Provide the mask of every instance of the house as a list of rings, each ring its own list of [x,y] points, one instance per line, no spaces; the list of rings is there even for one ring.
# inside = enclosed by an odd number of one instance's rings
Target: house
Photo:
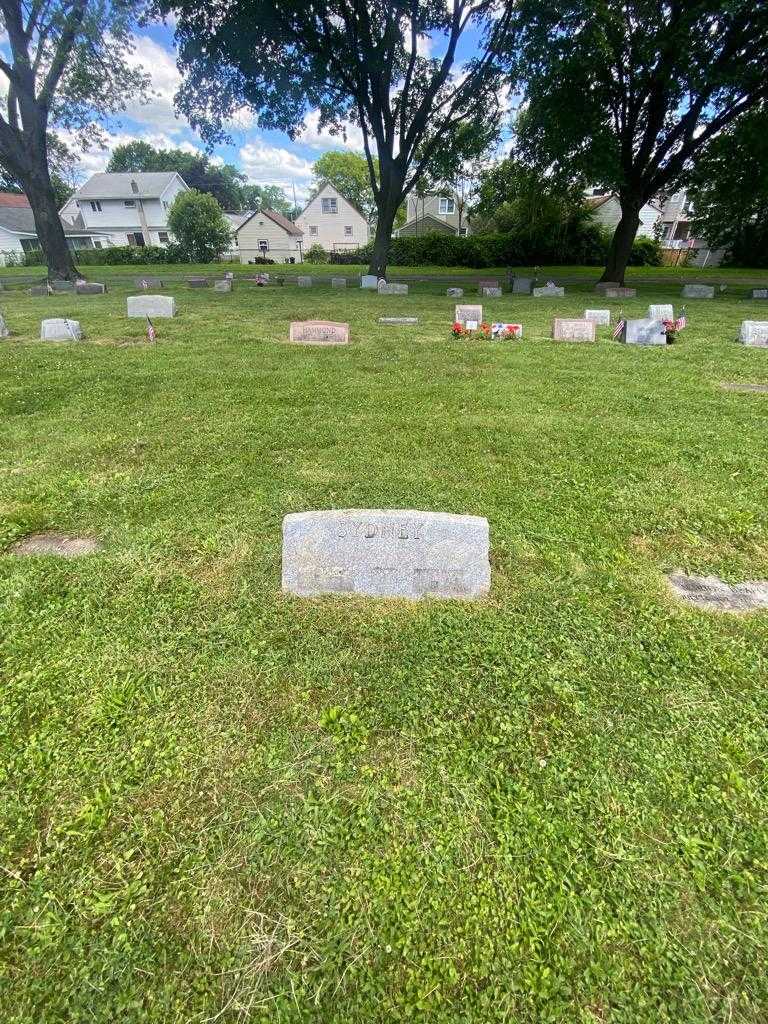
[[[394,232],[397,237],[404,237],[436,233],[466,235],[470,231],[465,204],[459,197],[443,192],[416,194],[412,192],[408,197],[406,207],[406,222]]]
[[[231,241],[229,249],[221,254],[222,258],[227,259],[237,259],[239,255],[237,231],[242,224],[253,215],[254,210],[239,212],[223,211],[223,215],[229,226],[231,233]]]
[[[279,262],[301,262],[303,232],[299,227],[277,212],[269,209],[263,209],[249,215],[235,228],[236,244],[241,263],[247,264],[256,258],[263,257]]]
[[[33,213],[26,196],[10,193],[0,193],[0,264],[5,265],[20,261],[24,253],[35,251],[40,249]],[[109,244],[109,236],[86,230],[82,222],[69,223],[62,221],[68,246],[75,250],[102,247]]]
[[[612,233],[618,224],[621,217],[621,210],[619,198],[615,193],[605,193],[595,188],[586,198],[586,204],[591,209],[595,221]],[[658,203],[652,201],[645,204],[639,212],[640,222],[637,232],[638,236],[655,237],[654,229],[662,211]]]
[[[722,259],[725,249],[712,250],[706,240],[695,235],[692,222],[693,216],[690,202],[684,190],[679,190],[668,197],[663,205],[660,220],[660,241],[665,253],[665,264],[676,264],[684,261],[690,266],[718,266]]]
[[[324,182],[304,209],[296,218],[295,226],[304,232],[303,245],[305,251],[313,245],[319,245],[327,251],[354,249],[367,244],[370,234],[368,221],[359,207],[341,195],[337,189],[328,182]]]
[[[107,235],[112,245],[125,245],[138,246],[167,244],[170,239],[167,220],[168,211],[175,197],[181,192],[188,191],[188,187],[177,172],[95,173],[68,201],[61,210],[62,220],[75,224],[79,215],[85,228]]]

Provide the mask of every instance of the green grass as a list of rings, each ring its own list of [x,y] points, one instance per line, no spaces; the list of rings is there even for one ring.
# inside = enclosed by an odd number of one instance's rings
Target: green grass
[[[549,342],[549,318],[607,304],[584,286],[560,300],[486,299],[487,313],[526,325],[521,342],[460,341],[449,336],[453,305],[438,285],[420,284],[405,298],[350,291],[238,288],[229,296],[178,288],[179,317],[158,322],[158,346],[145,344],[143,322],[124,318],[126,286],[101,297],[4,298],[3,311],[15,336],[0,344],[0,548],[29,532],[48,528],[100,537],[104,553],[77,561],[0,556],[0,1019],[5,1024],[243,1021],[373,1024],[408,1019],[440,1024],[763,1023],[767,1020],[768,798],[765,787],[768,615],[718,616],[680,606],[667,595],[663,572],[678,567],[735,581],[768,577],[765,467],[768,396],[722,392],[719,381],[768,382],[768,353],[733,343],[741,319],[768,318],[768,306],[731,295],[688,303],[689,326],[672,349],[621,347],[603,327],[598,345]],[[280,593],[280,519],[293,510],[384,506],[481,514],[490,519],[493,575],[490,598],[475,604],[290,598]],[[349,319],[353,344],[336,350],[283,345],[290,318]],[[89,344],[43,344],[35,340],[44,314],[80,318]],[[639,315],[650,301],[676,301],[679,289],[647,286],[623,310]],[[388,312],[420,315],[419,328],[380,328],[375,319]]]

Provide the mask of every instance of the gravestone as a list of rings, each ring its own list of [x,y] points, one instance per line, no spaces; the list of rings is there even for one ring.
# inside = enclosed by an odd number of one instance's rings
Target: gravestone
[[[687,602],[701,609],[725,612],[742,612],[768,608],[768,581],[762,580],[748,581],[736,584],[730,584],[715,576],[702,577],[677,571],[666,574],[669,584],[675,594]]]
[[[75,284],[73,281],[63,280],[55,280],[50,283],[52,288],[55,293],[67,293],[75,291]]]
[[[47,296],[50,294],[47,286],[45,285],[31,286],[27,291],[28,295],[35,297],[40,297]]]
[[[452,287],[447,289],[446,294],[448,297],[457,298],[462,298],[464,294],[464,290],[462,288]]]
[[[481,291],[481,295],[485,297],[502,297],[502,289],[499,287],[483,287]]]
[[[368,274],[366,275],[361,275],[361,288],[372,290],[376,290],[378,286],[378,277],[375,275]]]
[[[377,320],[380,324],[389,325],[417,325],[419,322],[418,318],[414,317],[381,317]]]
[[[497,279],[478,279],[478,293],[482,295],[484,293],[484,289],[489,288],[500,288],[500,281]]]
[[[714,286],[694,284],[685,284],[682,290],[682,296],[686,298],[705,298],[709,299],[714,298],[715,290]]]
[[[93,282],[85,282],[81,284],[78,283],[75,289],[77,295],[88,295],[105,294],[107,289],[105,284]]]
[[[649,305],[647,314],[648,318],[661,321],[668,320],[674,320],[674,310],[672,304],[658,304],[656,305]]]
[[[589,319],[576,319],[554,318],[552,328],[552,336],[554,340],[589,341],[595,341],[595,333],[596,327],[595,322]]]
[[[205,277],[191,277],[186,280],[188,285],[193,288],[205,288],[210,287],[211,283],[209,279]]]
[[[163,282],[161,278],[154,276],[135,277],[135,286],[146,290],[150,288],[163,288]]]
[[[331,288],[347,288],[347,279],[344,277],[331,277]]]
[[[175,316],[176,312],[175,300],[172,296],[150,295],[127,296],[127,317],[132,318],[146,317],[167,318]]]
[[[470,322],[480,324],[483,320],[483,305],[455,305],[455,312],[454,321],[463,324]]]
[[[311,276],[298,276],[297,283],[299,287],[312,287],[313,281]]]
[[[596,284],[594,290],[600,294],[604,294],[606,290],[622,287],[619,282],[600,282]]]
[[[9,554],[20,556],[53,556],[69,558],[74,558],[96,553],[102,549],[102,545],[94,538],[86,537],[80,537],[49,531],[47,532],[30,534],[13,543],[8,549]]]
[[[289,514],[283,519],[282,590],[308,598],[323,594],[353,594],[377,597],[416,599],[427,596],[476,599],[487,594],[490,586],[489,528],[487,519],[477,516],[405,510],[335,510]]]
[[[512,281],[512,290],[513,294],[531,294],[534,283],[534,279],[523,277],[514,277]]]
[[[634,288],[619,286],[608,288],[602,293],[605,298],[634,298],[637,294],[637,290]]]
[[[215,292],[226,293],[231,293],[233,289],[233,283],[232,279],[225,279],[223,280],[215,281],[213,287]]]
[[[10,332],[4,319],[3,315],[0,312],[0,338],[6,338],[10,336]]]
[[[349,324],[326,321],[313,320],[301,322],[291,322],[289,332],[289,341],[293,343],[329,346],[347,344],[349,340]]]
[[[626,320],[621,340],[627,344],[646,345],[667,345],[666,333],[660,321],[650,318],[644,319],[630,319]]]
[[[745,345],[751,347],[759,347],[768,348],[768,321],[742,321],[740,335],[740,341]]]
[[[610,310],[606,309],[586,309],[584,313],[584,319],[593,321],[597,326],[606,326],[610,325]]]
[[[64,318],[50,318],[41,321],[41,333],[40,337],[42,341],[79,341],[83,337],[79,321]]]
[[[380,279],[378,283],[378,293],[381,295],[407,295],[409,288],[408,284],[400,283],[389,283],[382,279]]]
[[[533,288],[532,293],[534,297],[563,297],[565,294],[565,289],[552,284],[548,284],[538,288]]]
[[[759,288],[757,289],[753,289],[751,293],[751,298],[759,300],[768,300],[768,288]]]

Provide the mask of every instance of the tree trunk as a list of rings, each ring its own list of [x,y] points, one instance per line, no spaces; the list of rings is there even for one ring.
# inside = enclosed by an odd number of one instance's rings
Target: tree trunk
[[[623,286],[626,269],[640,222],[639,211],[642,204],[638,199],[621,197],[621,217],[617,225],[612,239],[609,248],[604,272],[600,280],[604,282],[615,282]]]
[[[379,277],[385,277],[387,268],[393,226],[399,203],[388,201],[379,208],[372,254],[369,266],[369,274]]]
[[[38,240],[47,263],[49,278],[55,280],[74,280],[78,275],[71,251],[68,247],[50,179],[46,160],[38,158],[36,164],[22,180],[22,184],[33,211]]]

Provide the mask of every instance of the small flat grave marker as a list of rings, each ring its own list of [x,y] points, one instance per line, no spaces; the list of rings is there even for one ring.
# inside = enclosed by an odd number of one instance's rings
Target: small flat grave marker
[[[484,278],[478,280],[478,293],[482,295],[484,293],[484,289],[489,288],[500,288],[501,286],[499,279]]]
[[[66,318],[50,318],[41,321],[41,333],[40,337],[42,341],[78,341],[82,340],[83,335],[79,321],[73,320]]]
[[[73,536],[56,532],[42,532],[29,535],[13,543],[7,550],[9,554],[20,556],[53,556],[69,558],[79,557],[95,553],[101,550],[101,544],[93,538]]]
[[[231,293],[233,289],[233,283],[232,279],[225,279],[223,280],[215,281],[213,287],[215,292],[224,293]]]
[[[534,297],[562,297],[565,295],[565,291],[564,287],[557,286],[552,283],[548,283],[544,286],[532,289],[532,293]]]
[[[619,282],[600,282],[596,284],[594,289],[596,292],[604,294],[607,290],[611,290],[622,287]]]
[[[737,382],[721,382],[720,387],[727,391],[749,393],[755,393],[768,394],[768,384],[757,384]]]
[[[349,324],[327,321],[314,320],[301,322],[291,322],[289,332],[289,341],[293,343],[327,346],[349,344]]]
[[[609,326],[611,314],[609,309],[586,309],[584,313],[584,319],[593,321],[597,326]]]
[[[745,346],[754,347],[768,348],[768,321],[747,321],[742,321],[740,333],[740,340]]]
[[[378,320],[379,324],[396,326],[401,325],[417,325],[420,320],[416,317],[381,317]]]
[[[176,306],[174,298],[170,296],[147,294],[127,297],[127,317],[132,318],[170,318],[176,315]]]
[[[403,283],[387,282],[381,278],[378,283],[378,293],[384,295],[407,295],[409,290],[408,284]]]
[[[145,291],[154,288],[163,288],[163,282],[161,278],[154,276],[145,276],[143,277],[138,277],[134,279],[135,286],[140,288]]]
[[[192,288],[207,288],[211,286],[210,280],[206,277],[191,277],[187,279],[187,284]]]
[[[92,282],[77,282],[75,290],[77,295],[90,295],[105,294],[107,290],[106,285],[102,283]]]
[[[649,305],[647,315],[649,319],[655,319],[661,321],[667,320],[672,321],[675,319],[673,305],[671,304],[658,304],[656,305]]]
[[[331,288],[347,288],[347,279],[344,277],[331,277]]]
[[[52,288],[55,293],[67,293],[75,291],[75,284],[73,281],[63,280],[55,280],[50,283]]]
[[[519,323],[491,323],[491,337],[504,340],[520,339],[523,334],[523,325]]]
[[[603,293],[605,298],[634,298],[637,294],[637,290],[634,288],[619,286],[608,288],[607,287]]]
[[[586,341],[595,341],[595,333],[596,327],[595,322],[589,319],[576,319],[554,318],[552,329],[552,336],[554,340]]]
[[[768,300],[768,288],[759,288],[757,289],[753,289],[751,293],[751,298],[759,300]]]
[[[490,584],[488,519],[476,516],[406,510],[335,510],[289,514],[283,520],[282,590],[308,598],[323,594],[354,594],[376,597],[416,599],[427,596],[474,599],[487,595]]]
[[[725,612],[743,612],[768,608],[768,581],[749,581],[733,585],[727,583],[715,576],[700,577],[677,571],[668,574],[668,582],[674,593],[688,603],[705,610]]]
[[[682,290],[682,296],[686,298],[696,298],[711,299],[715,297],[715,286],[696,284],[685,284]]]

